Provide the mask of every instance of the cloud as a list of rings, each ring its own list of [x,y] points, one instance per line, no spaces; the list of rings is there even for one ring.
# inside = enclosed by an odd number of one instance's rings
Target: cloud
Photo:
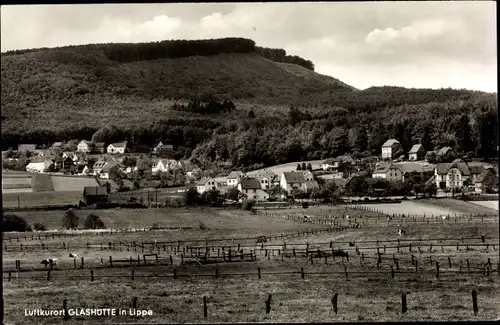
[[[447,32],[453,32],[456,28],[449,23],[442,21],[419,21],[410,26],[405,27],[398,30],[391,28],[387,28],[383,30],[376,28],[365,37],[365,42],[371,45],[378,46],[385,45],[392,42],[416,42],[437,36],[442,35]]]

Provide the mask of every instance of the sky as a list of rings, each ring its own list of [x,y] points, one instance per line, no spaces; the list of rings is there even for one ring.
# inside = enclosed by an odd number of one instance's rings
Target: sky
[[[496,3],[492,1],[401,2],[289,3],[217,3],[53,5],[22,5],[1,7],[1,51],[30,48],[117,42],[131,43],[177,39],[203,39],[229,37],[241,37],[253,39],[259,46],[285,49],[289,55],[297,55],[314,62],[317,72],[335,77],[359,89],[387,85],[420,88],[463,88],[497,93]]]

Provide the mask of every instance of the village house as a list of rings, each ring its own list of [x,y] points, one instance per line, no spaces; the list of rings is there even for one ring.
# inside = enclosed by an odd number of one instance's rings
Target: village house
[[[84,201],[87,205],[107,203],[108,193],[106,186],[93,186],[91,187],[84,187],[83,193]]]
[[[328,159],[323,162],[321,166],[322,170],[330,170],[337,171],[340,166],[344,163],[351,165],[355,163],[354,159],[348,155],[342,155],[335,158]]]
[[[382,158],[385,159],[393,159],[400,150],[402,150],[402,146],[401,146],[400,142],[395,139],[388,139],[382,146]]]
[[[18,147],[17,151],[18,153],[25,152],[35,152],[36,148],[36,145],[34,144],[19,144]]]
[[[226,177],[227,179],[227,186],[230,187],[237,187],[238,184],[243,177],[244,175],[244,173],[240,171],[233,171]]]
[[[48,170],[54,163],[52,159],[42,158],[35,158],[26,166],[26,170],[27,172],[31,172],[42,173]]]
[[[89,141],[83,140],[79,142],[77,146],[77,151],[82,152],[88,153],[92,152],[94,147],[93,148],[93,143]]]
[[[110,144],[107,148],[107,153],[114,154],[122,154],[126,152],[127,146],[127,141],[122,141],[124,142],[119,142]]]
[[[107,163],[107,159],[106,159],[103,157],[102,157],[97,161],[96,161],[92,167],[93,172],[96,176],[100,173],[102,169]]]
[[[267,172],[263,173],[255,175],[255,179],[260,183],[261,187],[261,189],[265,190],[270,188],[275,183],[275,179],[277,176],[277,175],[271,172]]]
[[[475,180],[475,191],[478,193],[498,192],[498,188],[499,182],[498,177],[494,169],[492,168],[484,168],[482,172],[479,177]]]
[[[385,163],[378,166],[377,166],[372,175],[372,178],[376,179],[377,178],[382,178],[387,180],[391,182],[402,181],[403,181],[403,173],[398,166],[392,163],[386,164]]]
[[[456,159],[451,163],[437,163],[435,170],[435,178],[436,184],[438,188],[461,188],[464,186],[464,182],[467,180],[473,185],[478,178],[484,168],[478,166],[478,164],[471,164],[471,166],[464,162],[460,159]]]
[[[168,160],[164,159],[159,159],[157,160],[153,160],[152,167],[152,173],[168,172]]]
[[[258,179],[254,178],[246,178],[242,179],[238,185],[238,189],[244,196],[245,194],[246,199],[252,199],[258,201],[265,201],[269,199],[269,194],[261,188],[261,184]]]
[[[409,160],[413,160],[415,161],[422,160],[424,159],[427,152],[424,147],[420,144],[416,144],[414,145],[413,145],[409,153]]]
[[[218,189],[218,183],[212,178],[204,178],[197,182],[197,189],[198,193],[202,194],[203,193],[211,190],[215,190]]]
[[[63,148],[61,148],[62,146],[62,142],[55,142],[55,144],[54,142],[50,148],[52,150],[59,150]]]
[[[106,153],[106,146],[105,142],[95,142],[94,145],[94,152],[99,153]]]
[[[334,160],[333,158],[329,158],[322,162],[321,168],[325,171],[330,170],[334,168]]]
[[[173,154],[173,146],[171,145],[166,145],[161,142],[163,141],[161,141],[153,148],[152,152],[153,154],[157,154],[159,151],[163,151],[167,153],[168,154]]]
[[[88,176],[92,174],[92,172],[88,165],[85,165],[80,173],[78,173],[79,175],[84,176]]]
[[[47,149],[35,149],[35,151],[33,152],[36,156],[41,157],[49,157],[50,155],[50,151]]]
[[[99,178],[105,179],[109,179],[111,170],[116,167],[119,171],[122,168],[120,164],[116,162],[107,162],[101,169],[99,172]]]
[[[196,179],[200,178],[203,171],[198,167],[195,167],[190,170],[186,172],[186,177],[189,179]]]
[[[310,171],[297,171],[295,172],[285,172],[281,174],[280,186],[286,194],[286,196],[293,196],[300,192],[308,192],[312,189],[319,187],[312,174]]]

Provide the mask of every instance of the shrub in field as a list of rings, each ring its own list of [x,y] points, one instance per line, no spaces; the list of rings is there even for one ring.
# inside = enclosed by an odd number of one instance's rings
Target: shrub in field
[[[153,223],[152,227],[150,228],[153,229],[159,229],[160,228],[158,224],[159,223]]]
[[[33,227],[35,229],[33,230],[40,231],[45,231],[47,230],[45,226],[46,225],[44,225],[40,223],[36,222]]]
[[[21,232],[32,231],[32,229],[25,219],[19,216],[12,214],[3,214],[2,217],[2,232],[10,232],[14,231]]]
[[[207,229],[206,225],[202,222],[200,220],[199,222],[199,227],[202,231],[203,230]]]
[[[242,209],[243,208],[245,210],[252,211],[253,207],[254,206],[256,202],[253,200],[247,200],[243,201]]]
[[[184,193],[184,201],[187,206],[191,206],[198,205],[200,201],[200,197],[198,191],[194,188],[190,188],[189,190]]]
[[[69,209],[64,215],[62,219],[62,227],[66,229],[73,229],[78,227],[79,223],[79,219],[76,215],[73,210]]]
[[[103,222],[100,218],[100,217],[92,213],[88,215],[84,222],[84,228],[87,229],[104,229],[105,227]]]

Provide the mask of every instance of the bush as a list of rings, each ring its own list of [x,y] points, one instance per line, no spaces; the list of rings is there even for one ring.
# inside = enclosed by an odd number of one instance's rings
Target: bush
[[[152,227],[150,228],[153,229],[160,229],[159,225],[157,224],[159,223],[153,223]]]
[[[253,207],[254,206],[256,202],[253,200],[245,200],[243,203],[242,207],[243,209],[248,211],[252,211]]]
[[[37,231],[45,231],[47,230],[45,226],[42,224],[37,222],[37,223],[34,224],[34,229]]]
[[[69,209],[65,214],[62,219],[62,227],[66,229],[73,229],[78,227],[79,223],[79,219],[76,215],[72,209]]]
[[[92,214],[89,214],[85,220],[84,224],[84,228],[87,229],[105,229],[104,223],[103,222],[100,218],[100,217],[96,215],[91,213]]]
[[[309,207],[309,203],[307,202],[303,202],[302,204],[302,208],[308,208]]]
[[[2,232],[14,232],[12,231],[21,232],[32,231],[32,229],[25,219],[19,216],[12,214],[5,214],[7,215],[2,215]]]
[[[201,230],[205,230],[208,228],[206,226],[203,222],[199,221],[199,227]]]

